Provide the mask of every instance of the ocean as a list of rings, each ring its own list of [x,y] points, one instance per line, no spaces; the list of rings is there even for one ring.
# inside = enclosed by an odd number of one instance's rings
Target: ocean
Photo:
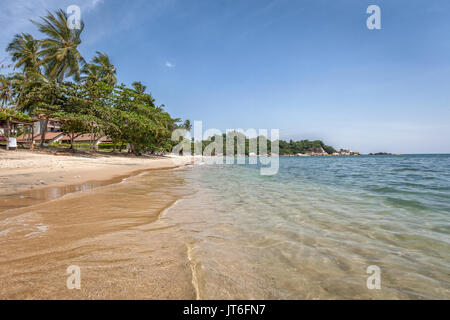
[[[51,188],[42,192],[7,197],[0,218],[0,281],[3,285],[0,291],[0,298],[53,299],[326,299],[450,299],[450,155],[406,155],[402,156],[318,157],[280,157],[278,175],[262,176],[258,165],[193,165],[167,170],[150,170],[107,185],[93,183],[73,188]],[[78,265],[82,273],[81,290],[66,290],[66,267]]]
[[[279,174],[272,176],[262,176],[257,165],[213,165],[195,166],[177,171],[192,192],[166,211],[163,217],[185,235],[198,298],[215,299],[229,298],[250,299],[450,299],[450,155],[405,155],[400,156],[324,157],[280,157]],[[379,266],[381,289],[368,289],[368,266]]]

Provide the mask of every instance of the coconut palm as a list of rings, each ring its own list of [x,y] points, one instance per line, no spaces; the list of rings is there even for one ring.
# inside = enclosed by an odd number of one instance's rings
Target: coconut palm
[[[40,65],[39,53],[40,47],[40,41],[35,39],[34,39],[32,35],[25,33],[20,34],[16,34],[11,42],[8,46],[6,50],[12,57],[12,61],[15,62],[15,69],[22,69],[23,72],[38,72]]]
[[[101,80],[101,77],[100,70],[99,66],[92,64],[85,64],[81,71],[82,76],[81,77],[82,80],[91,84],[95,83]]]
[[[46,70],[47,76],[51,79],[56,79],[58,83],[62,83],[66,77],[74,76],[75,80],[79,80],[80,76],[80,66],[85,63],[83,58],[78,50],[81,40],[80,36],[84,28],[84,23],[81,21],[79,29],[70,29],[67,22],[68,16],[63,10],[59,9],[55,13],[47,12],[47,16],[41,18],[42,22],[32,21],[47,38],[41,41],[42,50],[38,53],[42,58],[42,63],[46,65]]]
[[[39,31],[48,37],[41,41],[42,50],[38,53],[42,58],[42,62],[45,66],[45,71],[48,78],[53,81],[56,80],[60,85],[66,77],[74,77],[77,82],[80,78],[80,65],[86,64],[78,49],[81,42],[80,36],[84,28],[84,24],[81,20],[79,29],[70,29],[68,25],[68,16],[63,10],[59,9],[53,13],[47,10],[47,16],[41,18],[42,22],[32,21],[38,27]],[[49,119],[46,117],[43,127],[41,145],[44,143]]]
[[[6,107],[12,99],[12,95],[11,80],[6,77],[2,75],[0,75],[0,93],[1,109],[5,109]]]
[[[133,87],[135,92],[138,94],[143,94],[146,90],[146,86],[144,85],[140,82],[134,82],[132,83],[132,87]]]
[[[115,66],[111,63],[108,55],[104,53],[97,51],[96,54],[97,54],[93,59],[93,64],[97,65],[99,68],[101,77],[101,81],[102,81],[110,85],[115,85],[117,81],[116,74],[116,70]]]
[[[10,53],[13,62],[15,62],[14,69],[22,69],[22,73],[15,74],[12,79],[12,87],[15,97],[18,98],[23,95],[26,89],[39,82],[45,81],[45,77],[41,73],[41,61],[39,57],[40,44],[39,40],[34,39],[32,35],[25,33],[16,34],[11,42],[5,50]]]
[[[191,120],[185,120],[185,121],[183,125],[184,129],[188,130],[186,131],[191,131],[192,127],[192,125],[190,121]]]

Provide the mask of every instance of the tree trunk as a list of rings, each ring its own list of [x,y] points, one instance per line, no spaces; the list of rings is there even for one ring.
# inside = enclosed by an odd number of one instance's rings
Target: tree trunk
[[[6,150],[9,150],[9,146],[10,130],[10,124],[9,119],[6,119]]]
[[[64,79],[65,71],[66,67],[65,64],[64,64],[61,71],[60,75],[58,79],[58,83],[61,84],[63,83]]]
[[[91,151],[94,151],[95,150],[94,145],[94,126],[92,123],[91,132],[90,143],[90,147]]]
[[[34,148],[34,122],[31,128],[31,141],[30,150],[33,150]]]
[[[71,141],[70,150],[73,150],[73,146],[75,133],[72,133],[71,136]]]
[[[43,147],[45,141],[45,137],[47,132],[47,128],[49,120],[49,118],[46,118],[44,122],[44,127],[41,134],[41,140],[40,147]],[[61,73],[61,74],[58,80],[59,80],[58,82],[60,85],[63,81],[64,80],[65,66],[63,66]],[[56,99],[55,95],[52,99],[51,106],[52,104],[52,107],[56,100]]]
[[[131,143],[130,146],[130,152],[133,154],[137,156],[138,154],[139,156],[139,151],[138,153],[137,148],[135,144]]]
[[[44,121],[44,123],[41,134],[41,140],[40,147],[44,147],[43,146],[45,142],[45,138],[47,131],[48,124],[49,120],[47,117]]]

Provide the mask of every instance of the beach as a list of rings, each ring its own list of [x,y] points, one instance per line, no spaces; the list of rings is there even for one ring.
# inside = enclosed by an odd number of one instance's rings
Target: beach
[[[8,168],[2,168],[0,177],[13,193],[3,192],[0,198],[0,298],[5,299],[448,299],[450,295],[448,269],[450,265],[448,221],[450,180],[448,155],[367,156],[355,157],[280,157],[280,173],[273,177],[261,176],[257,165],[190,165],[190,158],[165,158],[85,156],[60,156],[9,152]],[[372,265],[381,269],[381,290],[371,290],[367,287],[368,269]],[[67,269],[74,266],[81,270],[81,288],[72,290],[67,288]],[[36,183],[42,179],[47,185]]]
[[[117,177],[130,175],[141,170],[172,168],[182,165],[190,161],[187,157],[135,157],[120,155],[113,155],[105,153],[101,154],[77,154],[73,155],[66,153],[35,152],[23,151],[5,152],[0,150],[0,195],[5,195],[32,190],[43,189],[50,186],[61,186],[81,184],[91,181],[106,181]]]
[[[110,156],[59,156],[17,151],[0,154],[0,176],[2,185],[0,197],[0,241],[2,248],[0,256],[0,299],[173,299],[194,297],[190,268],[186,262],[186,246],[158,220],[161,213],[181,196],[178,185],[183,182],[170,176],[170,169],[189,163],[188,159],[118,157]],[[67,267],[78,264],[82,271],[83,286],[81,290],[67,290]],[[141,191],[130,183],[123,186],[127,179],[145,179],[146,187],[152,191],[146,191],[144,198]]]

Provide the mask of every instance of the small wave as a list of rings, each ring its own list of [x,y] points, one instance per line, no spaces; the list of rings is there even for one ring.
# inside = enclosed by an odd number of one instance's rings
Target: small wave
[[[370,187],[372,188],[368,188],[368,190],[378,193],[394,193],[401,192],[403,191],[390,187]]]
[[[196,300],[200,300],[200,292],[198,283],[197,270],[197,264],[193,259],[192,255],[192,251],[194,248],[194,246],[188,243],[186,243],[187,251],[187,256],[191,270],[192,278],[192,284],[194,288],[196,295]]]
[[[396,207],[408,209],[428,210],[429,208],[421,203],[421,202],[414,200],[407,200],[399,198],[387,197],[385,200],[387,203]]]
[[[410,171],[415,172],[422,171],[421,169],[415,168],[400,168],[396,169],[393,169],[390,171],[395,172],[406,172]]]
[[[169,205],[160,212],[158,220],[160,220],[164,218],[168,211],[176,205],[181,199],[178,199],[176,200]]]

